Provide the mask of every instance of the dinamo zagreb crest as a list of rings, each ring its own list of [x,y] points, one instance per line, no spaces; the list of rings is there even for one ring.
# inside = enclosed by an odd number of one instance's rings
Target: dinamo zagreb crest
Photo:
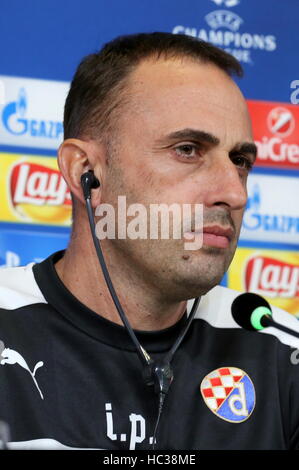
[[[222,367],[209,373],[203,380],[201,384],[201,393],[206,404],[211,411],[219,417],[229,422],[238,423],[247,420],[253,411],[255,406],[255,392],[253,384],[247,373],[237,367]]]

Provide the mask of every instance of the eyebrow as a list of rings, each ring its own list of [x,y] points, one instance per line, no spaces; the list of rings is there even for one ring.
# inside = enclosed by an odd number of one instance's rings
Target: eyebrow
[[[191,129],[188,128],[173,132],[164,137],[163,140],[169,141],[170,140],[188,140],[199,141],[207,143],[215,146],[219,144],[220,140],[215,136],[211,134],[201,130]]]
[[[257,147],[255,143],[251,142],[242,142],[244,143],[240,143],[236,144],[234,148],[230,151],[230,155],[234,154],[235,153],[241,153],[252,154],[254,159],[253,162],[254,163],[257,157]]]
[[[199,141],[210,145],[215,146],[219,145],[220,139],[214,135],[210,133],[200,130],[187,128],[178,131],[172,132],[159,141],[162,142],[167,142],[175,140],[182,140]],[[252,154],[255,162],[257,155],[257,147],[255,143],[251,142],[243,142],[241,143],[237,143],[234,147],[229,153],[232,154],[239,152],[248,154]]]

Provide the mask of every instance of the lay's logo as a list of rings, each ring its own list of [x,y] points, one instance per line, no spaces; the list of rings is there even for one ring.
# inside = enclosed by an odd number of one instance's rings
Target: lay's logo
[[[8,184],[10,194],[9,195],[10,202],[13,209],[19,217],[23,220],[35,222],[61,222],[69,220],[71,209],[71,199],[70,192],[61,174],[58,170],[39,163],[24,160],[11,168]]]
[[[10,183],[12,199],[13,204],[26,203],[37,205],[70,205],[71,202],[68,188],[61,174],[56,170],[41,165],[28,162],[29,163],[21,163],[15,166],[11,174]]]
[[[246,291],[254,292],[263,296],[270,297],[279,297],[286,298],[299,297],[299,266],[284,262],[277,259],[260,255],[256,255],[248,260],[245,266],[245,270],[244,277]]]

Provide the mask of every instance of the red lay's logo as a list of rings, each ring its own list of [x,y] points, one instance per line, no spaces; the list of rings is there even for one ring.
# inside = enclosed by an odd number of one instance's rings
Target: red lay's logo
[[[289,264],[273,258],[261,256],[255,256],[246,263],[245,270],[245,287],[247,291],[254,292],[267,297],[281,297],[286,298],[299,297],[299,266]]]
[[[30,161],[25,161],[14,166],[11,172],[9,184],[11,203],[15,210],[22,219],[38,222],[50,222],[54,223],[58,222],[65,221],[70,217],[71,205],[71,199],[70,192],[61,174],[58,170]]]
[[[71,201],[68,188],[61,174],[56,170],[38,164],[30,163],[20,163],[14,167],[11,174],[10,185],[13,205],[24,203],[38,205],[61,205],[63,204],[70,205]]]

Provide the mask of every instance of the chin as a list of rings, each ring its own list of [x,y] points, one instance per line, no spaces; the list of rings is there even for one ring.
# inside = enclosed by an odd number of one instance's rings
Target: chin
[[[195,273],[197,271],[200,277],[207,275],[207,277],[218,279],[218,283],[220,282],[225,273],[228,269],[233,259],[235,252],[235,248],[234,250],[208,246],[203,246],[201,250],[197,252],[197,256],[192,257],[192,254],[190,257],[190,268],[192,267]]]
[[[203,272],[191,276],[190,273],[184,277],[178,276],[174,281],[174,286],[173,291],[178,298],[178,300],[186,300],[200,296],[204,295],[221,282],[225,271],[214,273],[209,272],[209,273],[202,271]]]

